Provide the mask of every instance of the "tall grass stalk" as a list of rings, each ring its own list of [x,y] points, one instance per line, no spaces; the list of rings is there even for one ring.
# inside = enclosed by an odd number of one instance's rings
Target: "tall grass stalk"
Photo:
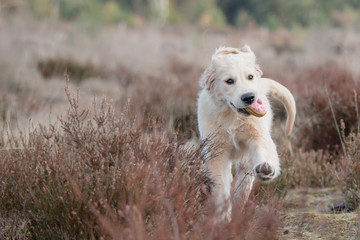
[[[334,109],[332,102],[327,85],[326,83],[325,85],[325,89],[326,95],[328,99],[328,101],[331,111],[335,126],[336,130],[338,134],[339,139],[341,143],[342,148],[344,156],[348,159],[349,159],[346,149],[346,147],[339,127],[337,121]]]

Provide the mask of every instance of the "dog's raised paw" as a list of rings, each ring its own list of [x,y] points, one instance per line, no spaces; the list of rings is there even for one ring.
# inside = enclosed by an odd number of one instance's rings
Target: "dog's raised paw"
[[[264,181],[268,181],[272,179],[274,177],[275,173],[275,169],[269,164],[265,162],[265,163],[260,164],[255,167],[255,171],[256,175],[260,180]]]

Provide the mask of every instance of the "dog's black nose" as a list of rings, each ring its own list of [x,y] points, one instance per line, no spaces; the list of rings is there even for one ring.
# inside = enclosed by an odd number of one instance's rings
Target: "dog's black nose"
[[[245,103],[249,105],[253,103],[255,99],[255,94],[251,92],[247,93],[246,93],[241,96],[241,100]]]

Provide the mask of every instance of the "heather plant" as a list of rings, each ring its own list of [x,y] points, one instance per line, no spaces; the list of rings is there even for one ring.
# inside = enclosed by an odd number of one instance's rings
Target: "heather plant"
[[[90,63],[82,64],[75,62],[69,59],[47,59],[45,60],[40,60],[37,64],[37,68],[44,78],[45,79],[49,79],[58,76],[62,77],[65,71],[71,76],[73,82],[79,83],[83,80],[87,78],[94,77],[98,77],[106,74],[97,69]]]
[[[104,100],[100,104],[95,101],[93,110],[79,108],[79,94],[74,95],[66,88],[70,106],[66,116],[59,117],[58,122],[31,127],[28,134],[22,133],[18,137],[9,132],[5,133],[8,139],[0,152],[0,202],[0,219],[15,216],[21,220],[15,222],[22,238],[35,239],[43,238],[52,239],[96,239],[100,238],[113,239],[230,239],[234,237],[244,237],[257,240],[259,236],[266,236],[270,239],[277,239],[276,231],[279,225],[277,212],[278,204],[274,201],[257,209],[255,204],[233,209],[234,219],[229,223],[217,223],[213,206],[209,200],[209,181],[202,171],[201,146],[187,150],[179,144],[176,132],[164,127],[160,119],[146,118],[140,125],[136,115],[131,115],[130,107],[117,116],[111,104]],[[12,230],[1,232],[3,238],[12,238],[16,236]]]
[[[280,148],[281,156],[281,174],[273,181],[267,184],[256,184],[253,191],[254,199],[262,199],[263,202],[275,197],[283,200],[287,195],[289,190],[295,189],[320,188],[326,188],[333,187],[337,182],[336,174],[339,169],[339,162],[335,156],[324,150],[317,150],[305,151],[301,149],[297,149],[295,153],[291,154],[287,151]]]
[[[341,166],[341,170],[339,176],[340,183],[344,184],[344,191],[346,198],[347,204],[350,209],[354,209],[358,207],[360,203],[360,195],[359,191],[360,185],[360,153],[359,149],[360,143],[359,133],[351,133],[347,138],[343,135],[345,142],[346,154],[342,157]],[[342,125],[343,130],[345,125]]]
[[[340,123],[341,118],[347,127],[344,134],[347,135],[352,131],[356,131],[358,124],[355,102],[359,100],[359,96],[355,93],[360,92],[359,79],[347,69],[335,63],[330,63],[325,65],[312,68],[306,68],[299,71],[295,71],[295,74],[288,74],[289,78],[287,82],[291,87],[296,99],[297,105],[297,117],[295,130],[293,134],[292,141],[294,145],[307,151],[323,149],[335,153],[343,152],[339,147],[341,143],[336,125]],[[284,117],[284,109],[276,107],[278,116]],[[283,79],[274,72],[274,79]]]
[[[158,119],[162,119],[165,126],[171,130],[175,130],[178,134],[179,140],[187,140],[198,135],[197,131],[196,108],[196,100],[199,88],[198,83],[198,79],[201,73],[201,69],[176,57],[171,57],[169,61],[169,73],[165,73],[160,76],[145,74],[140,74],[125,68],[119,69],[117,74],[120,83],[127,92],[116,101],[122,106],[125,107],[129,104],[133,113],[142,117],[138,119],[140,123],[148,118]],[[166,91],[162,88],[166,86]]]
[[[334,177],[331,173],[336,167],[337,162],[335,161],[334,156],[323,150],[314,150],[308,151],[298,150],[292,157],[284,158],[282,163],[282,167],[283,171],[278,181],[281,182],[285,182],[286,188],[305,187],[318,187],[322,188],[331,186],[334,181]]]

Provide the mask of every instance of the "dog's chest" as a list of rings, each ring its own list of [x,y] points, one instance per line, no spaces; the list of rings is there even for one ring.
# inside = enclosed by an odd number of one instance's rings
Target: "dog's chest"
[[[265,131],[263,122],[259,118],[253,117],[247,117],[246,121],[242,119],[235,122],[230,123],[221,125],[223,129],[227,134],[230,140],[232,141],[236,141],[236,142],[240,141],[255,140],[260,137],[261,133]]]

